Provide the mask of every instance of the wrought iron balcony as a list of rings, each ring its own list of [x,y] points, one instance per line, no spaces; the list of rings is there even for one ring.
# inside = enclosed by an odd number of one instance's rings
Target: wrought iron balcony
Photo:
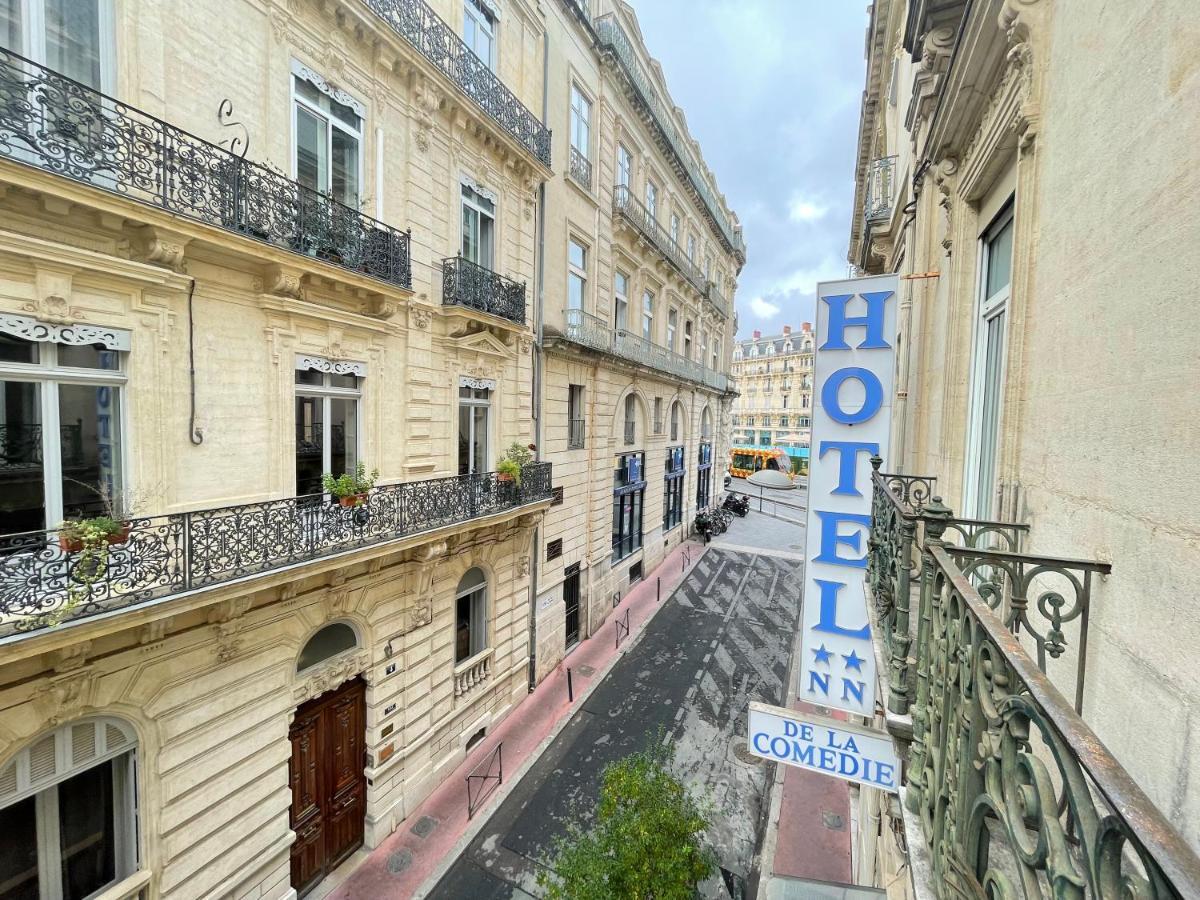
[[[614,186],[613,203],[614,213],[622,216],[632,224],[692,285],[701,295],[705,295],[708,283],[699,267],[692,262],[666,229],[661,225],[644,205],[635,198],[628,187],[621,185]]]
[[[728,388],[728,379],[725,373],[717,372],[633,333],[620,329],[611,329],[606,322],[579,309],[569,309],[565,311],[566,323],[566,338],[574,343],[622,358],[679,378],[690,380],[722,392]]]
[[[443,305],[460,305],[506,319],[518,325],[524,325],[526,320],[526,286],[461,257],[443,259]]]
[[[724,294],[715,282],[709,281],[706,286],[705,297],[722,317],[727,319],[729,316],[729,303]]]
[[[474,102],[547,167],[551,167],[551,132],[504,84],[494,72],[462,41],[455,29],[442,20],[423,0],[364,0],[365,4],[448,78]]]
[[[551,463],[535,463],[525,468],[519,485],[487,473],[381,486],[371,491],[363,507],[349,508],[333,505],[320,494],[131,520],[127,538],[97,551],[62,549],[56,529],[0,537],[0,642],[72,621],[135,607],[157,599],[242,580],[292,566],[509,511],[552,497]]]
[[[1079,715],[1092,579],[1109,571],[1107,563],[1030,556],[1020,551],[1025,525],[955,518],[935,495],[935,478],[881,474],[875,459],[868,578],[876,606],[875,634],[883,653],[891,713],[912,716],[904,801],[920,828],[907,842],[922,841],[928,847],[931,886],[939,897],[1009,895],[1012,885],[1023,885],[1022,896],[1058,896],[1065,884],[1078,896],[1200,897],[1200,860]],[[1047,673],[1049,661],[1057,659],[1076,686],[1074,707],[1056,688]],[[911,619],[910,599],[919,596],[916,620]]]
[[[884,222],[891,218],[896,194],[896,176],[897,156],[890,156],[874,160],[871,165],[867,180],[866,196],[864,202],[864,218],[867,223]]]
[[[592,167],[589,159],[572,145],[569,150],[569,174],[575,181],[588,190],[592,188]]]
[[[315,258],[407,289],[411,288],[410,236],[263,166],[249,161],[0,47],[0,156],[302,255]]]
[[[649,76],[639,62],[632,43],[611,12],[596,19],[594,23],[601,48],[612,53],[621,72],[625,75],[633,95],[645,110],[667,149],[673,157],[681,175],[690,183],[700,199],[703,210],[715,227],[718,236],[727,249],[745,261],[745,246],[742,233],[733,227],[721,206],[713,195],[698,165],[675,128],[671,116],[670,101],[662,101]]]

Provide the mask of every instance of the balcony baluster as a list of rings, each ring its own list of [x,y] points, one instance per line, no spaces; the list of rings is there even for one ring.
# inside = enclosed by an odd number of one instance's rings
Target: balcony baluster
[[[443,259],[443,305],[460,305],[503,318],[519,325],[524,325],[526,320],[526,286],[461,257]]]

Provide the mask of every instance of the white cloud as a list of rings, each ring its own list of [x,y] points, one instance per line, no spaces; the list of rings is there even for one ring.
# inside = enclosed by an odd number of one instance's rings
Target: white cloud
[[[749,304],[750,308],[756,317],[763,319],[771,318],[779,313],[781,308],[779,305],[770,302],[761,297],[754,297]]]
[[[812,222],[823,218],[829,211],[828,206],[816,203],[794,194],[789,204],[788,218],[794,222]]]

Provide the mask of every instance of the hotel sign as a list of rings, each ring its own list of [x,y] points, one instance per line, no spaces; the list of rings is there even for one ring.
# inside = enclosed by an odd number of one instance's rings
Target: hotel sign
[[[887,459],[894,385],[897,275],[887,275],[819,284],[818,290],[806,547],[798,699],[867,716],[874,716],[876,673],[867,613],[864,581],[872,495],[870,458],[876,454]]]

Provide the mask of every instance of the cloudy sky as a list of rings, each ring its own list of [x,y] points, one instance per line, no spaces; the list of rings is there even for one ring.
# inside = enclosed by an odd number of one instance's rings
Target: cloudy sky
[[[864,82],[863,48],[867,3],[854,0],[633,0],[648,48],[662,63],[674,101],[685,111],[690,132],[697,138],[723,192],[743,223],[749,256],[736,292],[740,336],[749,336],[754,329],[777,334],[783,325],[812,319],[816,281],[845,277],[859,108]]]

